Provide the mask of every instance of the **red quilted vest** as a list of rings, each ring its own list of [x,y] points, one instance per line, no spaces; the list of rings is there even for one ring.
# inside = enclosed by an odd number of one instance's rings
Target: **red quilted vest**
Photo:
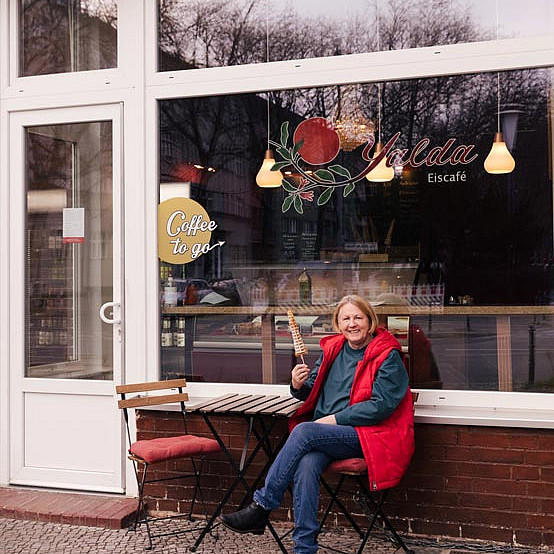
[[[367,466],[370,487],[373,491],[395,486],[400,481],[408,466],[414,451],[414,425],[412,395],[409,387],[406,395],[393,413],[385,420],[375,425],[356,427]],[[400,344],[385,328],[378,328],[374,337],[368,346],[363,359],[358,363],[350,395],[350,404],[371,399],[372,387],[376,373],[383,362],[392,350],[401,350]],[[297,423],[311,420],[317,401],[330,368],[346,340],[343,334],[322,338],[320,344],[323,350],[323,359],[312,389],[308,398],[291,419],[289,425],[291,431]]]

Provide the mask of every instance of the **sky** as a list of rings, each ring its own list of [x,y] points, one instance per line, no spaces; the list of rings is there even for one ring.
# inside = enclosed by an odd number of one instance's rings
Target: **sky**
[[[499,19],[499,32],[500,38],[511,36],[527,36],[551,33],[554,26],[554,0],[452,0],[453,3],[463,6],[469,5],[478,22],[486,28],[494,29],[496,25],[496,6],[498,1]],[[376,0],[288,0],[298,13],[315,15],[319,14],[324,15],[336,14],[336,16],[345,18],[351,13],[364,13]],[[381,6],[385,7],[387,0],[379,0]],[[407,0],[406,1],[417,2],[417,0]]]

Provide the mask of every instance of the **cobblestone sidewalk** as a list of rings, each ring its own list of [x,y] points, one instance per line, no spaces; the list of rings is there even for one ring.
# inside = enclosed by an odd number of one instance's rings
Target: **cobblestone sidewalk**
[[[197,531],[154,539],[154,548],[150,551],[146,550],[148,542],[145,530],[141,529],[135,532],[126,530],[116,530],[34,521],[0,518],[0,554],[94,554],[107,553],[130,554],[187,554],[198,533]],[[198,550],[198,554],[281,554],[269,531],[262,536],[236,534],[219,525],[212,535],[208,535]],[[535,550],[487,545],[480,543],[459,543],[453,542],[437,543],[428,539],[411,540],[407,539],[408,546],[414,549],[415,554],[471,554],[477,552],[483,552],[509,554],[547,554],[546,550]],[[331,552],[335,549],[350,553],[356,552],[359,542],[356,535],[348,531],[335,531],[322,533],[320,537],[321,552]],[[395,554],[396,547],[384,537],[378,536],[369,540],[363,553],[380,554]],[[178,523],[166,522],[164,529],[174,526],[173,530],[189,528],[195,524],[182,521]],[[281,535],[290,528],[284,525],[276,525],[277,530]],[[284,541],[288,550],[292,553],[292,545],[289,538]]]
[[[121,554],[147,553],[146,547],[148,543],[146,532],[142,529],[135,532],[126,530],[116,530],[32,521],[5,519],[0,518],[0,554],[86,554],[110,552]],[[198,554],[274,554],[281,553],[268,531],[263,536],[245,535],[238,535],[219,525],[212,535],[207,537],[198,550]],[[195,531],[175,536],[168,536],[154,539],[153,554],[179,554],[190,553],[189,549],[197,535]],[[355,552],[356,535],[348,533],[321,533],[320,542],[350,552]],[[369,553],[393,554],[396,549],[389,541],[376,539],[369,542],[365,550]],[[417,548],[417,554],[444,554],[448,553],[440,548]],[[284,533],[289,527],[277,525],[278,533]],[[283,541],[292,554],[292,545],[288,538]],[[179,522],[179,526],[190,526],[190,523]]]

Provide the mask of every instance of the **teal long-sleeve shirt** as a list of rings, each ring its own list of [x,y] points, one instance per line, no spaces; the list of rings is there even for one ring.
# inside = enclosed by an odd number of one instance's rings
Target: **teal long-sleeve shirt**
[[[334,414],[338,425],[364,426],[373,425],[385,420],[396,408],[404,397],[408,388],[408,376],[398,351],[394,350],[388,355],[377,372],[373,385],[371,399],[349,405],[350,393],[357,364],[363,357],[365,349],[358,350],[352,349],[346,341],[330,369],[324,384],[313,415],[314,420],[324,416]],[[300,400],[306,400],[312,388],[324,355],[321,355],[306,381],[300,389],[294,389],[291,384],[291,395]]]

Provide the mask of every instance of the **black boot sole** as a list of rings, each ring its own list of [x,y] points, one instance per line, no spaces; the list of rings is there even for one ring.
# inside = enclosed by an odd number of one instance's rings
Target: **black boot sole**
[[[233,531],[240,534],[246,534],[250,533],[256,535],[263,535],[265,531],[265,525],[263,528],[245,529],[247,530],[238,529],[232,526],[228,523],[221,517],[218,517],[219,520],[224,526]]]

